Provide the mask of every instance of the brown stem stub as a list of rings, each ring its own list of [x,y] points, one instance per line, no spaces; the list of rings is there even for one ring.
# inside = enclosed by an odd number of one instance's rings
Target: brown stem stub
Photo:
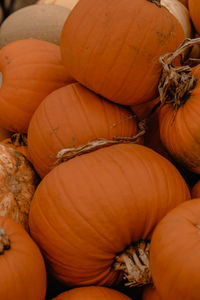
[[[14,133],[11,137],[11,141],[13,145],[18,146],[27,146],[27,134],[18,133]]]
[[[141,121],[138,125],[139,130],[138,134],[132,137],[115,137],[111,140],[106,139],[102,138],[97,139],[86,144],[75,147],[63,149],[57,153],[56,158],[56,165],[58,165],[63,162],[65,162],[77,156],[79,156],[83,154],[89,153],[98,149],[110,146],[117,144],[126,143],[138,143],[139,139],[144,135],[146,131],[145,128],[145,122]]]
[[[6,250],[10,249],[10,241],[3,228],[1,226],[0,228],[0,254],[3,254],[4,252],[4,250]]]
[[[159,61],[163,65],[163,69],[158,87],[159,92],[160,96],[160,100],[162,104],[168,103],[172,103],[175,108],[175,113],[179,107],[186,102],[190,95],[192,91],[195,87],[197,79],[191,74],[191,67],[188,65],[174,66],[173,62],[176,57],[180,55],[188,48],[196,44],[200,43],[200,37],[195,39],[185,39],[175,52],[166,54],[160,57]]]
[[[148,241],[142,240],[132,245],[128,248],[127,247],[126,251],[115,257],[115,261],[113,265],[114,269],[118,271],[122,271],[125,273],[124,274],[123,278],[128,281],[125,285],[130,287],[146,285],[147,284],[152,283],[152,279],[151,274],[149,263],[149,254],[150,242]]]

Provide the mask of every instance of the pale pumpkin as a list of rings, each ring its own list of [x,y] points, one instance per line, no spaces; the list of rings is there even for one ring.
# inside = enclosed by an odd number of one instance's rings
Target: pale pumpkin
[[[133,243],[150,237],[156,225],[164,216],[167,212],[180,203],[191,198],[187,185],[178,171],[170,162],[149,148],[135,144],[120,144],[97,150],[91,153],[78,156],[57,166],[42,179],[35,193],[31,206],[29,221],[31,235],[41,249],[46,259],[48,267],[53,276],[69,286],[100,285],[112,286],[122,280],[122,276],[129,279],[131,285],[144,284],[144,280],[149,282],[150,271],[146,264],[144,268],[146,277],[140,277],[141,273],[138,268],[138,279],[128,272],[133,268],[123,262],[122,256],[127,258],[126,262],[131,260],[130,253],[134,252],[135,247]],[[138,242],[138,246],[145,257],[148,253],[148,242]],[[126,250],[131,244],[133,249]]]
[[[36,108],[47,95],[56,89],[65,85],[73,81],[64,68],[60,55],[59,46],[45,41],[33,39],[26,39],[13,42],[7,45],[0,50],[0,71],[2,72],[3,78],[2,85],[0,89],[0,126],[14,132],[25,133],[27,132],[29,122]]]
[[[28,234],[19,224],[7,217],[0,217],[0,267],[2,274],[0,277],[0,299],[9,300],[14,300],[12,299],[20,300],[24,299],[31,300],[44,300],[46,292],[46,271],[43,258],[37,246],[33,241]]]
[[[137,125],[133,115],[129,109],[110,102],[95,94],[79,84],[74,82],[53,92],[44,99],[35,112],[31,120],[28,130],[28,150],[33,164],[39,175],[43,177],[55,166],[57,153],[64,148],[73,148],[102,138],[111,140],[115,137],[134,137],[137,133]]]
[[[18,151],[7,145],[0,143],[0,203],[0,216],[8,216],[20,224],[26,229],[28,229],[28,220],[30,205],[32,198],[37,186],[39,179],[35,171],[32,166],[26,158]]]
[[[157,87],[161,71],[161,66],[158,60],[159,56],[166,53],[174,50],[184,38],[184,33],[182,27],[175,17],[165,8],[156,1],[144,0],[129,0],[125,1],[101,0],[80,0],[70,14],[63,27],[61,38],[61,49],[62,59],[67,71],[79,82],[93,91],[114,102],[125,105],[133,105],[148,101],[154,98],[158,92]]]
[[[36,3],[41,4],[53,4],[62,6],[67,8],[71,10],[73,9],[76,4],[77,4],[79,0],[40,0]]]

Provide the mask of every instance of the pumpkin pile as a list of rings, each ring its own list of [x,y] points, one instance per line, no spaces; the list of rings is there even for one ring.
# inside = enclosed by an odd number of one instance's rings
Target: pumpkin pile
[[[41,1],[19,10],[9,16],[0,27],[0,68],[1,76],[0,99],[0,244],[0,267],[4,270],[0,286],[0,299],[8,300],[19,299],[35,300],[66,299],[110,300],[114,299],[153,300],[199,300],[200,296],[197,258],[200,224],[200,115],[199,111],[200,61],[200,22],[198,17],[200,6],[197,0],[182,1],[176,0],[74,0]],[[40,11],[38,22],[34,18]]]

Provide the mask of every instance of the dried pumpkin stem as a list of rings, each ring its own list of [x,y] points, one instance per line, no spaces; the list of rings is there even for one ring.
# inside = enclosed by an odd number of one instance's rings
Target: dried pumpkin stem
[[[188,65],[174,66],[173,62],[176,57],[182,54],[185,50],[194,45],[200,43],[200,38],[192,39],[187,38],[183,42],[177,49],[176,52],[168,53],[160,57],[159,61],[163,65],[163,69],[158,87],[159,92],[160,96],[160,100],[162,104],[167,103],[172,103],[175,107],[175,112],[178,108],[178,107],[185,103],[190,95],[196,84],[197,79],[191,74],[191,67]]]
[[[4,252],[4,250],[6,250],[10,249],[10,241],[3,228],[1,226],[0,228],[0,254],[3,254]]]
[[[13,145],[18,146],[27,146],[27,134],[18,133],[14,133],[11,137],[11,141]]]
[[[138,123],[138,126],[139,130],[138,134],[132,137],[115,137],[111,140],[106,139],[102,138],[97,139],[86,144],[75,147],[63,149],[59,151],[56,157],[56,165],[61,164],[59,163],[65,162],[77,156],[79,156],[83,154],[89,153],[98,149],[122,143],[138,143],[139,139],[144,135],[146,131],[145,128],[145,123],[146,122],[142,121]]]
[[[123,278],[127,281],[129,281],[125,283],[125,285],[130,287],[146,285],[147,284],[152,283],[151,270],[150,272],[149,261],[149,254],[150,242],[148,241],[142,240],[126,249],[126,251],[115,257],[115,261],[113,265],[114,269],[117,271],[123,271],[124,273]]]

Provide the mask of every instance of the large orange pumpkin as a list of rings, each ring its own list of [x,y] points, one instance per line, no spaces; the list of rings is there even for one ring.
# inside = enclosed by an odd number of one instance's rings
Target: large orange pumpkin
[[[76,147],[99,138],[112,139],[115,137],[130,137],[136,135],[137,131],[137,127],[133,115],[129,109],[107,101],[77,83],[74,83],[59,89],[55,91],[45,98],[35,112],[29,126],[28,133],[28,148],[32,162],[39,175],[43,177],[55,166],[56,158],[56,154],[62,149]]]
[[[119,253],[123,252],[129,245],[142,239],[149,238],[154,228],[167,212],[180,203],[190,198],[188,187],[178,171],[170,162],[152,150],[144,146],[135,144],[119,144],[95,151],[72,159],[57,166],[43,178],[36,191],[31,206],[29,220],[31,235],[38,244],[45,255],[49,269],[55,277],[64,283],[71,286],[96,285],[105,285],[110,286],[122,279],[123,272],[115,270],[121,266]],[[147,248],[144,243],[139,244],[145,252]],[[124,252],[123,257],[128,255]]]
[[[0,216],[8,216],[10,217],[20,224],[26,229],[28,229],[28,220],[30,205],[32,198],[39,180],[38,176],[32,166],[26,158],[18,151],[14,149],[7,145],[0,143]]]
[[[0,50],[0,70],[3,75],[3,81],[0,90],[0,126],[15,132],[26,133],[30,119],[33,113],[39,104],[49,93],[62,86],[63,86],[72,81],[71,77],[67,73],[62,64],[60,56],[59,46],[49,42],[33,39],[26,39],[13,42],[7,45]]]
[[[199,18],[200,10],[200,4],[199,0],[188,0],[188,5],[190,16],[195,28],[198,33],[199,35],[200,33],[200,22]]]
[[[46,292],[46,272],[43,258],[37,246],[21,226],[12,220],[6,217],[0,217],[0,267],[2,274],[0,278],[0,299],[9,300],[20,300],[24,299],[31,300],[44,300]]]
[[[130,298],[122,293],[113,289],[111,289],[106,287],[88,286],[90,287],[85,287],[75,288],[61,294],[55,298],[51,299],[54,300],[82,300],[80,299],[89,300],[130,300]]]
[[[161,71],[161,66],[158,61],[160,55],[174,50],[184,38],[183,30],[176,18],[163,7],[159,5],[159,1],[141,0],[126,0],[122,1],[104,0],[80,0],[70,14],[64,25],[61,37],[61,51],[63,62],[70,74],[79,82],[90,89],[110,100],[114,102],[126,105],[132,105],[148,101],[154,98],[157,91],[157,86]]]
[[[143,292],[142,299],[143,300],[161,300],[161,299],[158,294],[155,288],[156,287],[150,286],[146,286],[148,287],[145,287]]]
[[[152,275],[155,286],[162,300],[183,300],[181,299],[190,300],[198,300],[200,293],[199,289],[200,285],[200,279],[199,274],[200,262],[198,258],[200,249],[199,239],[200,231],[200,226],[199,222],[200,218],[200,198],[183,203],[173,210],[159,223],[154,232],[152,238],[150,250],[150,266],[152,271]]]

